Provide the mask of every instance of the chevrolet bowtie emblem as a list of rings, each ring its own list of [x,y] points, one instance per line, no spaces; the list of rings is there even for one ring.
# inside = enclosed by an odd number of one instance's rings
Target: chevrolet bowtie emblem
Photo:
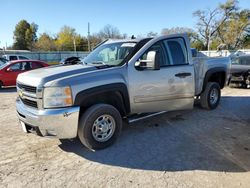
[[[23,91],[21,90],[19,90],[19,95],[22,99],[23,95]]]

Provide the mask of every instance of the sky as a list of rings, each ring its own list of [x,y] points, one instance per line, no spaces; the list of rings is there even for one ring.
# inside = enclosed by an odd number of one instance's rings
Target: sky
[[[84,36],[87,36],[88,21],[90,24],[90,33],[96,33],[104,27],[105,25],[110,24],[118,28],[121,33],[125,33],[129,36],[134,35],[143,35],[151,31],[160,33],[163,28],[182,27],[187,27],[195,29],[196,20],[191,14],[196,10],[209,8],[213,9],[220,3],[224,3],[226,0],[139,0],[88,0],[20,0],[0,0],[1,17],[0,20],[0,48],[7,45],[10,46],[13,42],[13,32],[17,23],[23,19],[27,20],[29,23],[34,22],[39,25],[38,35],[44,32],[54,35],[65,25],[75,28],[76,32]],[[250,0],[239,0],[239,6],[242,8],[250,8]]]

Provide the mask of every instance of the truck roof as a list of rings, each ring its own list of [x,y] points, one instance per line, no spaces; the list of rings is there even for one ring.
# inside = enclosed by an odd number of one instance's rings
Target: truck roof
[[[105,44],[112,43],[128,42],[132,42],[133,44],[133,42],[137,43],[142,40],[147,38],[140,38],[141,39],[110,39],[105,42]],[[148,38],[148,39],[152,39],[150,38]]]

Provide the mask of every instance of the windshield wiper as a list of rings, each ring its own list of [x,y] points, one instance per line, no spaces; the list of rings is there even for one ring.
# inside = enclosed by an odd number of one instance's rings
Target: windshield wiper
[[[105,62],[101,61],[93,61],[95,62],[91,62],[90,64],[97,65],[107,65]]]

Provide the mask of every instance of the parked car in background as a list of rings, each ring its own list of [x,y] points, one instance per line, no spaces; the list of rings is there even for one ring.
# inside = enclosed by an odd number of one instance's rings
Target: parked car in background
[[[6,60],[8,59],[2,58],[0,57],[0,66],[10,61]]]
[[[0,89],[4,86],[11,86],[16,85],[16,81],[17,77],[19,74],[27,71],[44,67],[47,67],[48,65],[48,64],[42,61],[32,60],[16,60],[18,61],[13,61],[2,64],[0,64]]]
[[[30,59],[22,55],[15,55],[9,54],[7,55],[6,55],[1,56],[9,61],[20,60],[25,60]]]
[[[81,58],[79,57],[71,56],[73,57],[68,57],[61,60],[60,63],[62,65],[73,65],[81,63]]]
[[[239,56],[236,56],[232,57],[232,63],[230,81],[230,86],[243,87],[249,87],[250,83],[250,55],[243,55]]]

